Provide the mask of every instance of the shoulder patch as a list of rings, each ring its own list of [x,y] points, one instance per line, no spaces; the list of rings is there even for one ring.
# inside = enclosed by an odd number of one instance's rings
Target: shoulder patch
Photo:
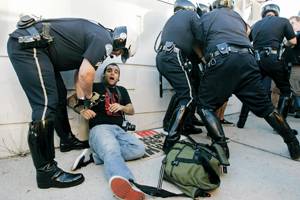
[[[107,57],[110,56],[111,53],[113,49],[113,46],[111,44],[107,44],[105,45],[106,55]]]

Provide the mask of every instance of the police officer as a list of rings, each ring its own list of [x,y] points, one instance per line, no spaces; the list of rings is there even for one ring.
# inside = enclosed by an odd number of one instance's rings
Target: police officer
[[[89,105],[93,99],[92,86],[97,66],[108,56],[117,56],[121,55],[123,61],[133,55],[135,48],[134,44],[130,44],[131,41],[126,27],[117,27],[113,31],[106,28],[99,24],[83,19],[75,19],[70,18],[66,19],[36,20],[29,16],[23,16],[18,23],[18,29],[11,33],[7,45],[7,49],[9,57],[23,89],[28,99],[32,109],[32,121],[29,126],[28,138],[28,142],[36,172],[37,184],[39,188],[60,187],[58,188],[71,187],[77,185],[83,182],[84,178],[82,174],[72,174],[64,171],[58,167],[54,159],[55,153],[53,140],[54,126],[58,101],[58,93],[55,78],[55,71],[63,71],[77,69],[78,73],[76,81],[76,89],[80,104]]]
[[[186,135],[193,134],[201,133],[202,132],[201,128],[196,128],[195,125],[202,125],[200,121],[195,117],[195,110],[196,108],[194,102],[190,107],[190,111],[187,115],[183,126],[182,134]],[[198,65],[199,60],[198,56],[194,53],[188,57],[193,66],[187,72],[192,88],[192,92],[194,96],[197,91],[198,85],[199,85],[199,81],[200,71]],[[172,117],[173,113],[177,106],[179,102],[179,99],[176,94],[174,94],[171,99],[170,101],[163,120],[163,126],[165,131],[169,131],[170,125],[170,121]],[[206,12],[204,3],[203,6],[201,3],[201,10],[198,6],[197,9],[190,1],[184,0],[177,0],[174,5],[174,13],[175,13],[180,10],[190,10],[195,11],[195,9],[199,16]]]
[[[192,68],[191,57],[195,52],[194,51],[195,35],[199,34],[200,19],[196,12],[196,8],[190,1],[184,0],[175,1],[175,14],[168,19],[162,31],[161,38],[161,43],[156,58],[156,62],[158,70],[169,82],[176,92],[176,97],[178,100],[177,106],[172,115],[168,131],[168,135],[165,141],[163,148],[165,152],[179,139],[186,116],[191,108],[194,100],[192,92],[192,88],[189,76],[189,72]]]
[[[213,3],[213,11],[206,14],[201,17],[201,26],[199,41],[208,63],[203,76],[200,82],[199,95],[199,99],[197,108],[200,116],[212,138],[215,142],[220,143],[226,151],[229,158],[229,150],[225,138],[225,134],[219,121],[213,112],[224,103],[229,98],[232,93],[236,95],[241,101],[247,105],[254,114],[265,119],[283,138],[288,147],[292,159],[300,159],[300,148],[299,143],[293,132],[285,120],[274,108],[269,98],[262,85],[259,68],[251,50],[251,45],[246,33],[248,27],[239,14],[233,11],[233,0],[215,0]]]
[[[280,9],[278,5],[274,4],[268,4],[263,7],[262,12],[262,19],[253,25],[250,35],[250,40],[253,40],[253,46],[255,50],[259,52],[260,58],[259,65],[263,76],[267,75],[272,78],[276,85],[279,89],[281,94],[278,106],[279,113],[285,118],[287,117],[289,107],[290,107],[292,99],[291,100],[292,95],[291,88],[289,80],[289,76],[288,69],[282,59],[282,43],[285,36],[287,40],[284,45],[287,46],[294,46],[297,42],[293,29],[288,19],[279,17]]]

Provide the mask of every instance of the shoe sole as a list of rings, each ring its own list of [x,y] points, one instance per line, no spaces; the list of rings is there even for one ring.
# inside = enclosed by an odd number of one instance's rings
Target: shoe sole
[[[55,188],[64,188],[73,187],[79,185],[85,181],[83,180],[85,180],[83,176],[82,177],[82,178],[70,183],[57,183],[53,182],[53,181],[49,183],[50,182],[44,183],[37,183],[38,187],[38,188],[42,189]]]
[[[120,176],[115,176],[111,178],[109,182],[110,187],[115,197],[119,199],[126,200],[144,200],[145,198],[145,194],[132,188],[132,187],[129,181],[124,178]]]

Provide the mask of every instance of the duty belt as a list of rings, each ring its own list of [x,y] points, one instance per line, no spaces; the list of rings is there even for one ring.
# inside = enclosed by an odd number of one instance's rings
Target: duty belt
[[[249,48],[241,47],[233,46],[229,46],[227,47],[228,49],[229,54],[230,52],[233,53],[252,53],[252,50]],[[218,56],[222,54],[219,50],[218,50],[214,52],[209,54],[210,58],[213,58]]]
[[[277,55],[278,54],[278,50],[271,47],[265,47],[258,50],[258,51],[260,54],[265,53],[267,55],[274,54],[272,55]]]

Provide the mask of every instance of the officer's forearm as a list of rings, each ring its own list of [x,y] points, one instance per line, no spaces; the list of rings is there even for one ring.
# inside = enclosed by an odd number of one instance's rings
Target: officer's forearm
[[[88,99],[92,97],[92,88],[95,75],[95,70],[88,60],[86,59],[84,59],[79,69],[78,78],[77,85],[78,83],[78,90],[83,92],[84,93],[82,97],[83,98],[88,98]]]
[[[80,93],[84,93],[82,94],[84,98],[90,99],[92,96],[92,89],[94,78],[94,74],[87,73],[89,74],[81,75],[79,73],[78,82],[78,90]]]

